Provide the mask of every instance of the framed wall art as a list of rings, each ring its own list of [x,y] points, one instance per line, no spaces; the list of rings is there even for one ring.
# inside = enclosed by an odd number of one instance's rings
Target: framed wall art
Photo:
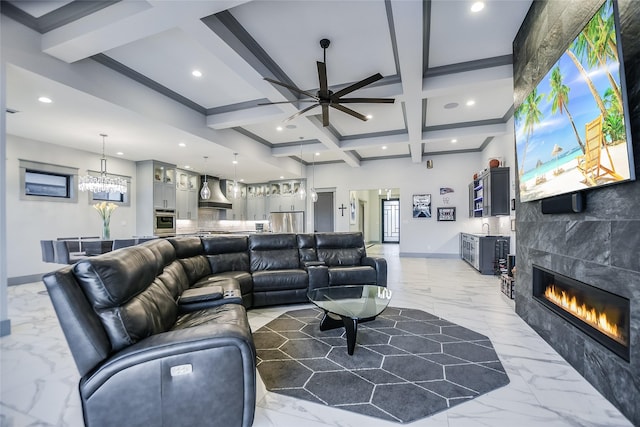
[[[437,210],[437,220],[440,221],[455,221],[456,219],[455,214],[456,216],[456,208],[454,207],[438,207]]]
[[[413,218],[431,218],[431,194],[420,194],[418,195],[413,195]]]

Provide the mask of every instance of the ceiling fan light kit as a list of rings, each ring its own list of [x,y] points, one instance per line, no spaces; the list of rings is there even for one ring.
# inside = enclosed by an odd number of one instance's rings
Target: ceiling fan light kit
[[[377,73],[369,77],[348,86],[336,92],[331,91],[328,86],[326,64],[326,50],[330,44],[330,40],[326,39],[321,39],[320,44],[324,54],[323,62],[317,61],[317,65],[319,84],[319,90],[314,94],[308,91],[302,90],[294,86],[266,77],[263,79],[269,82],[286,88],[299,95],[302,95],[310,99],[299,99],[292,101],[286,101],[263,103],[258,105],[266,105],[303,102],[314,102],[311,106],[306,107],[284,120],[286,122],[294,119],[319,106],[321,107],[322,119],[323,128],[329,126],[329,108],[333,108],[364,121],[368,120],[367,116],[341,104],[358,103],[394,103],[395,99],[391,98],[343,98],[344,96],[384,78],[381,74]]]

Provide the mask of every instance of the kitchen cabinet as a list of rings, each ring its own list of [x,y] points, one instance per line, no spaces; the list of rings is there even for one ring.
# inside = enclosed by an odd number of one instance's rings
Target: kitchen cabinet
[[[238,189],[237,194],[234,194],[234,180],[227,180],[225,179],[220,182],[222,192],[232,204],[232,209],[226,210],[226,220],[242,220],[251,219],[247,217],[247,188],[246,184],[239,182],[237,183]]]
[[[460,240],[460,252],[461,258],[477,270],[484,275],[491,275],[498,274],[501,261],[506,261],[510,246],[510,236],[489,236],[465,233],[461,233]]]
[[[149,236],[154,235],[154,221],[156,209],[172,211],[176,210],[176,166],[167,163],[159,162],[154,160],[136,161],[136,178],[135,182],[136,188],[136,235],[143,236]]]
[[[154,208],[165,209],[176,209],[176,166],[158,162],[153,162],[153,204]]]
[[[270,189],[269,204],[269,212],[281,212],[302,211],[306,211],[306,197],[302,200],[298,194],[300,188],[306,188],[306,180],[291,180],[287,181],[269,182]]]
[[[265,183],[253,184],[247,185],[247,194],[246,203],[247,219],[256,221],[267,220],[269,212],[267,208],[267,196],[269,193],[269,184]]]
[[[197,220],[198,216],[199,179],[199,175],[188,171],[178,169],[177,172],[176,195],[176,213],[177,219]]]
[[[509,208],[510,204],[509,193],[509,167],[498,167],[496,168],[490,168],[469,184],[469,217],[483,217],[503,215],[509,215]]]

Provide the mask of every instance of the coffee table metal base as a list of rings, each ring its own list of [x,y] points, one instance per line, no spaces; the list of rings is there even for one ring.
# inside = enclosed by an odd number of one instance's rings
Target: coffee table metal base
[[[339,328],[344,326],[346,333],[348,354],[353,355],[355,347],[357,333],[358,319],[339,315],[340,320],[334,318],[328,315],[330,314],[325,310],[324,315],[320,323],[320,330],[323,331]]]

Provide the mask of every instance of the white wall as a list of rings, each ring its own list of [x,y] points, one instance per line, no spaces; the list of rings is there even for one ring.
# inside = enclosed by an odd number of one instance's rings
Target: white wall
[[[84,175],[88,169],[100,170],[100,156],[96,154],[7,135],[6,175],[7,237],[7,277],[12,278],[43,273],[57,269],[60,265],[41,262],[40,240],[55,239],[59,237],[86,236],[101,236],[102,225],[101,218],[89,202],[88,193],[79,192],[77,203],[72,203],[20,200],[19,169],[19,159],[79,168],[79,174]],[[108,172],[133,177],[130,197],[132,202],[130,207],[119,207],[113,212],[111,220],[111,238],[127,238],[135,234],[135,163],[117,158],[108,158]]]
[[[349,206],[349,190],[357,190],[385,188],[399,188],[401,225],[400,253],[407,256],[457,256],[459,252],[459,232],[482,233],[481,219],[468,217],[468,185],[471,181],[475,172],[483,168],[485,163],[483,153],[474,152],[462,154],[430,156],[434,164],[433,169],[427,169],[424,162],[414,163],[408,158],[380,161],[363,162],[360,168],[354,168],[344,165],[329,164],[325,165],[317,164],[315,172],[316,188],[334,187],[336,192],[335,231],[346,231],[350,229],[348,210],[343,217],[338,209],[342,205]],[[432,195],[432,207],[434,215],[428,219],[412,219],[412,195],[425,193]],[[438,222],[435,217],[436,207],[456,207],[456,222]],[[449,187],[454,189],[453,193],[440,195],[440,187]],[[446,204],[444,198],[448,198],[450,203]]]
[[[359,168],[333,164],[316,164],[316,188],[333,187],[336,193],[335,231],[357,230],[359,225],[350,225],[347,210],[343,217],[338,209],[342,204],[349,207],[349,190],[358,190],[358,199],[366,202],[368,209],[365,234],[368,241],[380,241],[380,231],[379,202],[377,196],[377,188],[399,188],[401,224],[400,253],[406,256],[457,256],[459,252],[459,232],[483,233],[483,223],[489,223],[492,234],[511,235],[512,253],[515,247],[515,234],[511,230],[511,221],[516,212],[509,217],[468,218],[468,186],[475,173],[487,167],[490,159],[497,157],[502,159],[503,165],[510,168],[510,188],[511,198],[515,198],[515,158],[512,134],[494,138],[482,152],[460,154],[430,155],[434,165],[433,169],[427,169],[424,163],[414,164],[409,158],[392,160],[363,162]],[[413,194],[432,194],[432,218],[412,218],[412,198]],[[456,222],[438,222],[436,218],[437,207],[456,207]],[[455,192],[440,195],[440,187],[452,187]],[[311,203],[309,217],[313,219],[312,212],[313,207]],[[512,127],[511,120],[506,126]],[[372,192],[360,191],[368,189]]]

